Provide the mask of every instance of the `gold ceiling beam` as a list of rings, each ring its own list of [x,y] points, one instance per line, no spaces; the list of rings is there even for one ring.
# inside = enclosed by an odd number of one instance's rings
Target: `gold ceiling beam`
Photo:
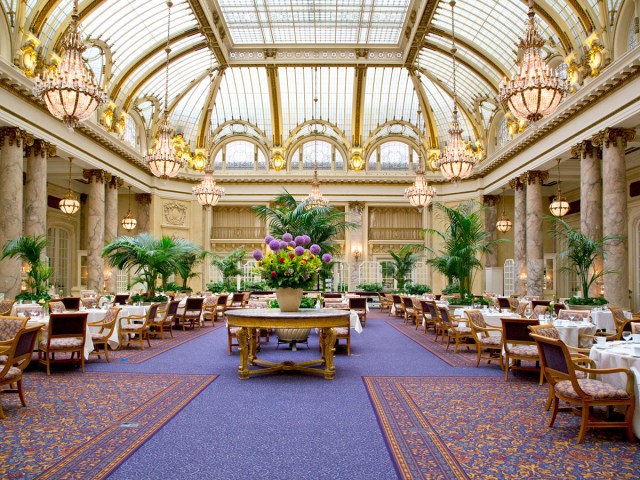
[[[416,21],[415,31],[413,37],[410,41],[405,60],[405,66],[409,67],[415,63],[420,49],[429,31],[431,22],[437,6],[440,0],[427,0],[418,23]]]
[[[202,112],[199,119],[196,142],[196,148],[208,148],[206,141],[209,137],[207,134],[210,127],[212,112],[218,92],[219,92],[225,69],[225,67],[219,67],[215,69],[215,75],[212,80],[206,101],[204,103]]]
[[[355,67],[354,76],[354,91],[352,109],[352,145],[355,147],[362,147],[362,137],[364,110],[364,99],[366,83],[367,65],[359,65]]]
[[[539,16],[545,20],[545,21],[555,33],[558,37],[561,43],[561,45],[564,51],[564,56],[568,55],[573,49],[571,40],[564,31],[563,29],[547,11],[541,6],[539,2],[534,2],[534,10]],[[528,0],[521,0],[522,3],[528,5]],[[565,29],[569,30],[568,25]],[[524,29],[524,22],[523,27]]]
[[[214,32],[214,30],[208,19],[204,9],[199,0],[188,0],[188,2],[196,19],[200,26],[201,33],[206,37],[209,47],[215,56],[219,65],[223,66],[227,66],[228,60]]]
[[[429,149],[439,149],[439,138],[437,130],[437,125],[435,120],[435,116],[429,102],[423,85],[419,77],[416,73],[417,69],[415,68],[407,68],[408,72],[413,84],[423,116],[425,122],[425,126],[428,130],[429,142]]]
[[[269,93],[269,102],[271,111],[273,136],[272,141],[274,146],[281,147],[283,141],[282,124],[282,109],[280,83],[278,71],[278,66],[269,64],[265,66]]]

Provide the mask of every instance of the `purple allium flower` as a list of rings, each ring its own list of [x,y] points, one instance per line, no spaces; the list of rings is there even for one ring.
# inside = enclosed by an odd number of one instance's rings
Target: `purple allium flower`
[[[285,249],[288,245],[288,243],[283,240],[279,241],[280,250],[281,249]]]
[[[329,263],[332,261],[332,257],[331,254],[327,253],[326,253],[322,255],[322,261],[325,263]]]
[[[303,245],[304,243],[304,237],[302,236],[296,236],[294,240],[297,245]]]
[[[268,237],[267,235],[264,239],[265,244],[270,245],[271,243],[274,239],[275,238],[270,235]]]
[[[278,240],[272,239],[272,240],[269,244],[269,248],[275,252],[279,251],[281,247],[280,248],[280,243]]]
[[[285,233],[282,237],[282,241],[283,240],[287,242],[291,242],[293,240],[293,236],[289,233]]]
[[[311,243],[311,238],[307,235],[303,235],[304,241],[303,245],[305,245]]]
[[[294,248],[296,247],[296,242],[294,241],[290,241],[289,243],[288,241],[288,246]]]
[[[304,247],[300,246],[296,246],[298,247],[295,247],[294,252],[297,256],[302,256],[305,252],[305,251]]]
[[[316,245],[318,244],[313,244],[309,249],[310,253],[314,254],[315,255],[319,254],[321,250],[320,246]]]
[[[253,253],[253,258],[257,261],[261,260],[263,257],[264,256],[262,251],[258,249],[255,249]]]

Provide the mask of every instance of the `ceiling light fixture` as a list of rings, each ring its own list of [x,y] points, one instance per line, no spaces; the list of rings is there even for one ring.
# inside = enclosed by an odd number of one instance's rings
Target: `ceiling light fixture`
[[[318,177],[317,168],[318,145],[317,136],[318,127],[315,123],[318,98],[317,95],[317,67],[314,67],[314,75],[312,88],[313,92],[313,112],[312,110],[313,122],[314,156],[314,169],[313,178],[311,184],[311,191],[307,198],[303,201],[306,209],[319,208],[325,208],[329,206],[329,201],[323,197],[320,191],[320,182]]]
[[[205,174],[203,180],[198,184],[192,187],[192,191],[199,204],[206,208],[211,206],[211,207],[216,205],[225,192],[224,188],[217,185],[213,176],[213,169],[210,161],[205,170]]]
[[[511,111],[514,116],[519,119],[534,122],[553,114],[557,109],[562,98],[567,92],[569,88],[567,80],[561,79],[546,63],[542,56],[542,48],[545,42],[536,29],[534,6],[534,0],[529,0],[528,20],[524,38],[520,38],[518,46],[524,53],[517,72],[512,80],[503,79],[499,88],[499,98],[505,111]]]
[[[511,229],[513,225],[510,219],[506,215],[505,211],[504,198],[504,189],[503,194],[501,198],[502,204],[502,211],[501,215],[496,224],[496,229],[502,233],[506,233]]]
[[[122,219],[121,224],[125,230],[130,231],[136,228],[137,224],[137,220],[133,217],[131,209],[131,186],[129,186],[128,205],[128,212],[126,216]]]
[[[61,43],[61,47],[64,51],[60,65],[55,69],[50,69],[35,81],[34,94],[42,100],[51,114],[62,121],[69,129],[73,129],[81,122],[89,118],[97,108],[106,102],[108,95],[97,85],[95,77],[85,64],[82,55],[86,48],[81,32],[81,26],[78,20],[78,0],[74,0],[70,24]]]
[[[462,132],[458,118],[456,84],[456,56],[454,14],[455,1],[450,1],[451,11],[452,46],[451,48],[453,71],[453,110],[451,123],[451,127],[448,132],[450,136],[448,144],[446,144],[436,163],[436,167],[439,168],[444,177],[451,181],[456,182],[469,177],[473,168],[477,162],[477,157],[472,150],[468,149],[461,136]]]
[[[570,205],[563,196],[561,191],[560,184],[560,163],[561,159],[557,159],[558,175],[558,187],[556,195],[553,200],[549,206],[550,211],[553,216],[558,217],[562,217],[568,213],[570,209]]]
[[[71,170],[73,157],[69,157],[69,169],[68,186],[68,190],[65,196],[60,200],[58,205],[60,210],[64,213],[68,215],[73,215],[79,210],[80,206],[76,196],[73,192],[71,188]]]
[[[417,111],[418,129],[418,152],[419,164],[416,170],[416,177],[413,185],[405,190],[404,196],[408,199],[411,205],[421,211],[426,206],[430,204],[436,192],[432,186],[429,186],[427,181],[424,175],[425,171],[423,161],[421,134],[422,130],[421,125],[421,111]]]
[[[151,149],[145,156],[145,160],[150,170],[154,176],[162,178],[171,178],[176,176],[179,172],[181,168],[185,166],[185,160],[177,155],[172,141],[171,130],[169,126],[169,110],[168,91],[169,75],[170,41],[171,9],[173,5],[170,0],[167,4],[168,9],[167,32],[165,75],[165,101],[163,117],[155,147]]]

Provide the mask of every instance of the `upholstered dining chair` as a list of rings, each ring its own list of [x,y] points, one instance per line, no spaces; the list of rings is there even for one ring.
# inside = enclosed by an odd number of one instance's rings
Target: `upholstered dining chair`
[[[452,341],[455,343],[454,353],[457,353],[459,346],[471,338],[472,336],[471,328],[466,326],[460,325],[456,319],[451,319],[449,310],[445,307],[438,307],[438,310],[443,323],[447,330],[446,334],[447,336],[447,351]],[[467,343],[467,349],[469,349],[469,344]]]
[[[66,309],[65,305],[62,301],[58,300],[53,300],[55,301],[49,301],[49,309],[50,313],[63,313]]]
[[[150,330],[149,335],[160,335],[161,339],[164,340],[164,331],[169,331],[171,338],[174,338],[172,331],[172,326],[175,321],[175,317],[179,306],[180,300],[173,300],[166,305],[166,308],[157,310],[158,316],[149,321]]]
[[[188,297],[186,301],[184,309],[182,313],[177,313],[175,317],[177,320],[179,325],[181,325],[184,331],[187,323],[190,323],[191,328],[195,328],[196,323],[199,328],[201,327],[201,321],[204,299],[203,297]]]
[[[384,312],[385,311],[389,312],[391,304],[384,293],[378,292],[377,295],[379,300],[380,308],[380,312]]]
[[[499,297],[497,298],[498,308],[504,311],[507,311],[511,309],[510,300],[509,302],[510,299],[506,297]]]
[[[367,297],[348,297],[348,309],[356,312],[362,325],[362,327],[366,327],[367,315],[367,310],[366,312],[367,304]]]
[[[561,310],[563,310],[567,309],[566,305],[562,303],[555,303],[553,307],[554,311],[554,312],[557,316]]]
[[[39,362],[46,366],[47,375],[50,375],[50,365],[53,363],[79,363],[84,373],[84,348],[86,339],[87,319],[88,313],[84,312],[74,312],[72,313],[54,313],[50,314],[46,340],[41,341],[38,346],[39,354]],[[70,358],[60,358],[60,353],[70,353]]]
[[[393,305],[395,309],[395,315],[400,317],[404,317],[404,312],[403,303],[401,299],[401,296],[396,294],[392,294],[393,304]]]
[[[4,300],[0,300],[0,316],[7,316],[11,314],[12,309],[15,302],[15,300],[3,299]]]
[[[212,322],[212,325],[215,325],[215,313],[216,307],[218,300],[217,296],[204,296],[202,315],[203,322],[210,321]]]
[[[566,346],[561,340],[533,334],[532,336],[537,346],[545,377],[553,391],[552,412],[548,427],[553,427],[559,408],[559,400],[581,407],[581,424],[578,436],[577,442],[582,443],[587,430],[591,428],[624,428],[629,442],[635,442],[632,423],[635,406],[634,379],[630,370],[625,368],[598,369],[593,361],[589,360],[591,368],[587,368],[576,363]],[[624,413],[624,421],[614,420],[610,421],[592,416],[592,408],[596,406],[622,408]],[[608,375],[611,374],[624,374],[627,380],[625,389],[616,387],[600,380],[596,380],[596,375]],[[582,372],[586,374],[587,378],[579,378],[576,372]]]
[[[215,324],[215,320],[219,320],[223,321],[225,317],[225,313],[227,306],[228,299],[229,295],[227,294],[220,294],[217,298],[217,302],[215,307],[213,320],[211,324]]]
[[[0,345],[10,345],[19,331],[25,327],[29,317],[9,316],[0,316]]]
[[[538,306],[542,306],[547,307],[550,305],[551,301],[552,300],[545,300],[533,299],[531,302],[532,309],[534,309]]]
[[[158,303],[154,303],[149,306],[146,315],[132,315],[120,317],[119,322],[119,349],[123,348],[125,334],[127,337],[127,346],[129,345],[134,335],[137,336],[141,349],[144,350],[143,340],[146,339],[149,347],[151,347],[149,335],[150,327],[149,325],[151,320],[156,318],[158,309],[162,304]]]
[[[87,297],[81,298],[81,303],[83,307],[90,309],[94,309],[98,307],[101,296],[95,296],[93,297]]]
[[[517,305],[514,313],[518,316],[520,317],[524,317],[525,310],[526,310],[528,306],[528,302],[524,302],[520,301]]]
[[[535,319],[539,319],[539,316],[544,316],[548,311],[548,306],[544,305],[536,305],[536,307],[534,307],[530,318]]]
[[[434,316],[434,311],[428,306],[431,302],[433,305],[433,310],[435,310],[435,302],[427,300],[419,300],[421,305],[422,318],[423,328],[424,334],[430,328],[436,329],[436,320]]]
[[[560,310],[557,317],[560,320],[570,320],[572,319],[577,321],[590,318],[590,310],[570,310],[565,308]]]
[[[338,327],[334,329],[336,334],[336,348],[339,344],[339,340],[343,338],[346,342],[347,355],[350,356],[350,351],[351,329],[348,325],[347,327]],[[321,341],[320,343],[321,349],[323,344]]]
[[[404,313],[404,321],[405,325],[417,323],[416,314],[413,303],[412,299],[408,296],[404,295],[401,295],[402,308]]]
[[[98,327],[100,328],[99,332],[89,332],[94,346],[94,354],[95,352],[100,359],[100,347],[101,347],[107,361],[110,363],[108,351],[108,341],[114,331],[119,313],[122,309],[119,307],[110,307],[107,311],[104,317],[100,321],[87,323],[89,327]]]
[[[523,370],[540,371],[540,384],[542,384],[543,378],[543,373],[538,364],[540,360],[537,347],[530,335],[529,326],[540,324],[537,319],[511,318],[505,318],[501,318],[502,326],[502,342],[504,361],[505,381],[507,381],[509,371]],[[525,367],[521,365],[521,361],[537,362],[535,367],[529,366]]]
[[[476,367],[478,367],[481,360],[485,358],[490,364],[492,360],[499,360],[501,369],[503,368],[502,355],[502,330],[496,327],[492,327],[487,324],[480,310],[466,310],[465,313],[468,319],[472,335],[475,342],[477,357]],[[482,356],[484,352],[488,356]],[[495,333],[492,336],[491,332]]]
[[[79,311],[81,306],[81,298],[79,297],[65,297],[60,300],[64,304],[66,312],[67,311]]]
[[[244,305],[244,293],[242,292],[234,292],[232,295],[231,301],[229,305],[229,306],[234,307],[243,307]]]
[[[435,333],[434,342],[437,342],[438,337],[441,336],[441,344],[443,343],[443,339],[447,334],[447,328],[443,323],[439,313],[437,305],[435,301],[425,301],[430,316],[434,323],[434,327]]]
[[[24,395],[22,381],[22,374],[32,359],[34,347],[41,325],[34,326],[20,329],[10,344],[4,347],[0,347],[0,351],[3,355],[3,363],[0,363],[0,386],[9,385],[9,388],[1,390],[3,394],[8,393],[18,393],[22,406],[26,408],[26,401]],[[0,419],[6,418],[4,412],[0,403]]]
[[[124,305],[128,304],[130,296],[129,294],[116,294],[114,298],[114,304]]]

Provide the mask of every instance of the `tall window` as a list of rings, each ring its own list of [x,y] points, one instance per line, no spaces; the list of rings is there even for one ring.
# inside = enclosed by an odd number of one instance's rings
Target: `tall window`
[[[236,141],[226,144],[226,170],[254,170],[254,160],[256,147],[253,143],[245,141]]]
[[[410,161],[410,146],[402,142],[390,141],[380,145],[379,150],[379,161],[381,170],[401,170],[405,171],[409,169]]]
[[[498,127],[497,134],[497,147],[499,148],[509,141],[509,136],[507,126],[507,121],[503,118]]]
[[[127,117],[125,121],[125,126],[123,134],[123,140],[134,148],[139,149],[138,140],[138,128],[136,123],[131,117]]]
[[[71,280],[70,276],[71,268],[70,245],[70,239],[69,232],[63,229],[54,227],[50,227],[47,231],[48,246],[47,247],[47,254],[49,258],[49,264],[54,272],[50,282],[55,285],[57,290],[62,289],[67,293],[71,286]]]
[[[317,159],[317,166],[318,170],[344,170],[345,166],[344,159],[340,151],[331,143],[321,139],[319,140],[311,140],[304,143],[291,155],[290,166],[291,171],[300,169],[309,170],[314,170],[314,159]]]

